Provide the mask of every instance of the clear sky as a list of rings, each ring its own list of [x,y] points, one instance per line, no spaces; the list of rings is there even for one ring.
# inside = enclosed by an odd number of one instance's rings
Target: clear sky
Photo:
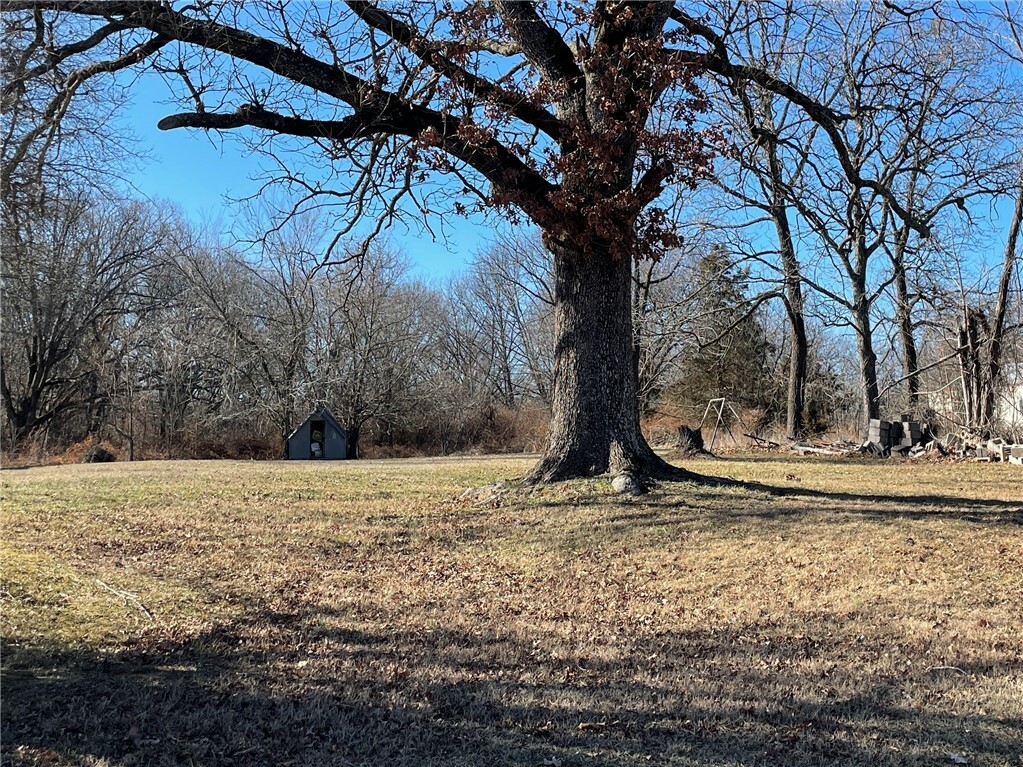
[[[145,156],[139,163],[136,171],[128,176],[128,182],[144,196],[173,201],[194,221],[221,219],[229,223],[234,208],[229,199],[249,196],[258,190],[259,184],[252,179],[260,176],[264,159],[251,152],[239,142],[219,133],[184,129],[161,131],[156,126],[161,118],[181,109],[168,101],[168,90],[157,76],[147,75],[132,87],[132,102],[124,117],[124,123],[138,139]],[[430,234],[399,226],[389,232],[390,239],[406,252],[417,274],[425,278],[442,279],[461,270],[476,250],[484,246],[493,236],[493,227],[479,217],[467,218],[452,213],[444,219],[448,242],[434,241]]]

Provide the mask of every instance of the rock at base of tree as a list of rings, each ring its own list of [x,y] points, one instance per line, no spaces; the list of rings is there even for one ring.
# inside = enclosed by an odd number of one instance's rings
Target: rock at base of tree
[[[611,482],[612,488],[616,493],[633,496],[640,495],[646,492],[646,488],[642,481],[634,474],[630,472],[622,472],[614,477]]]
[[[678,438],[677,451],[682,454],[706,454],[702,433],[700,429],[693,429],[682,424],[678,429]]]
[[[111,452],[103,447],[98,445],[94,445],[87,450],[82,460],[83,463],[103,463],[116,461],[116,456]]]
[[[488,505],[499,505],[501,500],[502,496],[509,492],[510,488],[507,482],[496,483],[476,488],[471,488],[466,490],[459,496],[459,500],[468,502],[475,506]]]

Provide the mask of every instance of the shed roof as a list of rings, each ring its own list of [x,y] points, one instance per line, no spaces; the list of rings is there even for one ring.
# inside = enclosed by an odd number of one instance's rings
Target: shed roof
[[[291,440],[305,425],[307,423],[312,420],[321,418],[326,422],[330,424],[339,432],[347,437],[346,429],[341,425],[326,406],[320,406],[315,409],[302,421],[293,430],[288,436],[286,440]]]

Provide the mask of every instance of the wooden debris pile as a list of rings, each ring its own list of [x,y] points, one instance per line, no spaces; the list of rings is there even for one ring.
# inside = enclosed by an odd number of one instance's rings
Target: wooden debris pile
[[[855,455],[860,449],[858,443],[845,440],[831,441],[814,440],[813,442],[804,441],[791,443],[789,451],[804,455],[816,455],[849,456]]]
[[[867,439],[861,444],[845,441],[823,442],[795,442],[790,447],[791,451],[803,455],[821,455],[844,456],[864,455],[880,457],[900,456],[910,458],[932,457],[963,460],[968,459],[984,462],[1004,462],[1023,465],[1023,444],[1010,442],[1001,438],[984,439],[967,433],[949,433],[937,438],[929,426],[917,422],[904,415],[900,421],[871,419]]]

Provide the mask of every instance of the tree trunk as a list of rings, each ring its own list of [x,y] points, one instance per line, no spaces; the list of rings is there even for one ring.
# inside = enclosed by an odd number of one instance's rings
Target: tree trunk
[[[862,391],[861,392],[864,416],[862,425],[865,429],[870,419],[880,419],[879,388],[877,374],[877,356],[873,348],[871,323],[869,307],[865,299],[859,299],[854,311],[854,318],[857,334],[857,342]]]
[[[771,214],[775,224],[784,271],[785,289],[785,304],[789,320],[791,345],[790,349],[786,428],[789,439],[795,440],[804,437],[805,421],[805,393],[807,374],[808,346],[805,327],[801,272],[792,239],[787,212],[779,192],[775,191],[778,200],[772,207]],[[772,165],[772,175],[780,175],[780,170],[776,168],[776,157]]]
[[[699,476],[670,465],[654,453],[640,431],[634,360],[631,301],[631,265],[628,259],[614,257],[606,250],[596,250],[585,256],[560,246],[552,248],[554,257],[554,318],[556,339],[552,415],[547,444],[540,461],[524,480],[528,482],[550,482],[579,477],[628,472],[644,477],[670,479],[691,479]]]
[[[987,425],[995,420],[995,404],[998,387],[1000,382],[1002,347],[1011,281],[1016,265],[1016,253],[1023,217],[1023,178],[1021,178],[1016,197],[1013,217],[1010,224],[996,298],[991,330],[988,359],[988,368],[981,405],[980,422]]]
[[[907,278],[904,264],[898,260],[895,264],[895,282],[897,302],[896,313],[903,350],[903,370],[906,382],[909,408],[915,413],[919,408],[920,377],[919,372],[918,355],[913,328]]]
[[[912,302],[910,297],[906,261],[906,255],[910,232],[909,226],[901,226],[895,233],[893,249],[889,253],[893,268],[893,275],[896,297],[896,317],[902,349],[902,364],[909,409],[915,413],[919,408],[920,375],[918,355],[912,319]]]
[[[643,293],[641,277],[638,264],[635,264],[632,279],[632,304],[634,313],[632,332],[633,337],[632,346],[632,363],[635,389],[638,399],[643,389],[641,379],[641,367],[643,343],[642,334],[642,324],[645,299]],[[647,402],[639,402],[640,412],[645,411]]]
[[[989,425],[985,419],[984,405],[985,383],[985,369],[982,358],[982,346],[989,337],[990,329],[986,318],[981,310],[966,306],[964,310],[962,322],[959,332],[959,351],[963,389],[965,416],[966,424],[972,427],[981,428]]]
[[[12,450],[16,450],[30,435],[32,431],[40,425],[41,421],[37,416],[40,399],[40,392],[32,388],[28,396],[20,397],[9,388],[5,372],[8,368],[0,358],[0,393],[2,397],[11,431],[11,442]],[[36,368],[31,366],[30,385],[36,378]]]
[[[790,344],[789,373],[787,395],[787,411],[786,426],[789,439],[796,440],[805,437],[805,393],[807,377],[808,344],[803,313],[790,308],[788,312],[790,324]]]
[[[355,425],[351,425],[345,428],[347,433],[346,450],[346,459],[350,459],[354,460],[359,458],[359,443],[361,426]]]
[[[790,327],[790,342],[789,375],[787,395],[786,429],[789,439],[796,440],[804,437],[805,423],[805,395],[807,372],[808,348],[805,327],[801,272],[793,241],[787,207],[787,187],[784,181],[782,164],[778,156],[776,133],[772,130],[769,137],[765,135],[761,147],[767,160],[770,183],[770,214],[775,227],[783,269],[785,290],[784,299]]]

